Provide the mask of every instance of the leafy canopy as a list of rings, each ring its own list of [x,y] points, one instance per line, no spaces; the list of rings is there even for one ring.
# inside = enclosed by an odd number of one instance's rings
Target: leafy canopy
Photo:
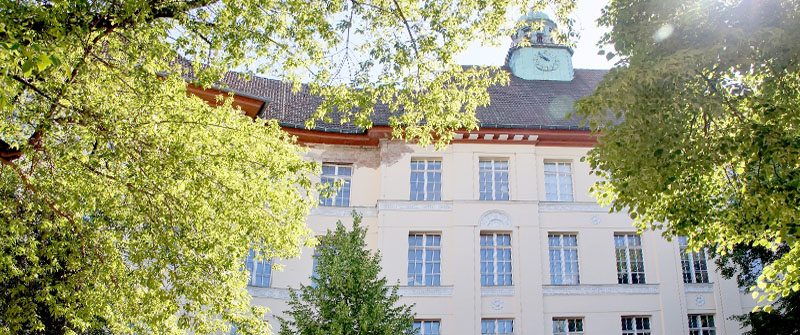
[[[367,229],[361,226],[361,216],[353,210],[353,229],[348,231],[339,220],[335,231],[329,231],[322,237],[315,256],[316,264],[316,276],[312,277],[312,286],[301,285],[298,291],[290,290],[289,310],[285,312],[289,318],[280,318],[281,327],[279,335],[308,334],[393,335],[411,333],[414,316],[409,306],[403,305],[395,306],[399,299],[396,286],[389,291],[385,277],[378,278],[381,270],[379,253],[373,254],[366,248],[365,237]]]
[[[305,0],[213,0],[39,1],[0,1],[0,166],[0,334],[83,333],[91,329],[125,333],[213,333],[235,322],[243,332],[266,333],[260,310],[250,306],[241,263],[251,248],[268,257],[297,257],[301,246],[314,244],[303,221],[313,203],[311,175],[317,174],[316,165],[303,159],[302,152],[275,122],[247,119],[222,96],[217,109],[186,93],[186,79],[205,87],[216,85],[224,72],[240,67],[294,81],[307,80],[313,91],[326,96],[317,118],[335,112],[366,128],[373,105],[380,100],[393,107],[395,134],[422,144],[448,142],[454,128],[475,128],[474,108],[488,102],[487,85],[506,82],[508,76],[485,68],[463,68],[455,64],[455,56],[475,40],[490,41],[505,34],[506,16],[516,10],[554,5],[567,32],[571,22],[566,17],[575,0],[424,0],[315,1]],[[194,63],[190,74],[175,61],[183,57]]]
[[[615,0],[606,7],[599,23],[612,28],[601,42],[619,52],[619,64],[605,76],[594,94],[578,104],[578,114],[588,118],[594,132],[602,134],[599,145],[589,152],[588,161],[603,181],[594,186],[594,191],[600,200],[617,211],[628,210],[640,229],[662,228],[665,236],[688,236],[692,247],[713,246],[724,254],[740,244],[774,250],[785,245],[789,250],[765,268],[758,281],[756,294],[770,301],[800,290],[800,241],[798,237],[800,201],[800,61],[800,2],[784,0],[666,0],[623,1]]]
[[[761,311],[755,311],[741,315],[737,315],[732,318],[740,322],[743,328],[748,327],[744,335],[769,335],[773,334],[792,335],[800,335],[800,292],[792,292],[788,295],[781,296],[777,301],[773,302],[774,310],[769,312]],[[726,278],[731,278],[735,276],[739,287],[746,289],[755,285],[765,264],[769,264],[782,257],[790,249],[786,245],[779,247],[775,252],[763,247],[749,247],[744,245],[734,246],[732,251],[722,255],[715,255],[715,263],[720,267],[722,275]]]

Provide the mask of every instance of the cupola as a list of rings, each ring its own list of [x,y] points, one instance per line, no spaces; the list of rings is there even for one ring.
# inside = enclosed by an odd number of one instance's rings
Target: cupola
[[[512,43],[505,61],[514,76],[527,80],[538,80],[571,81],[574,76],[571,57],[574,51],[569,47],[558,43],[553,37],[557,32],[557,25],[545,13],[538,11],[532,11],[519,18],[520,27],[512,36]],[[537,26],[539,30],[533,30],[531,26]]]

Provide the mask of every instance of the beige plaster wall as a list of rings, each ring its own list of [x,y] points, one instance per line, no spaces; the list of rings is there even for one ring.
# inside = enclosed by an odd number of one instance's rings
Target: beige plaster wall
[[[653,334],[688,334],[687,314],[714,314],[718,334],[740,334],[739,324],[726,318],[752,309],[753,301],[739,291],[734,282],[711,273],[711,284],[686,284],[682,282],[678,241],[668,242],[656,232],[644,232],[642,239],[647,285],[619,285],[617,279],[613,233],[637,231],[625,214],[609,214],[607,209],[599,208],[588,191],[596,180],[587,164],[579,161],[588,148],[540,147],[530,144],[501,144],[477,140],[473,143],[457,143],[440,152],[398,141],[384,141],[377,147],[315,145],[309,149],[308,158],[321,162],[352,164],[354,168],[351,187],[351,208],[320,207],[314,210],[308,220],[308,226],[320,235],[333,228],[337,219],[350,224],[349,212],[354,209],[362,213],[368,229],[367,246],[382,253],[383,274],[390,284],[399,283],[403,303],[414,303],[418,319],[441,320],[442,334],[480,334],[480,318],[514,318],[515,334],[552,334],[552,319],[556,317],[580,317],[584,319],[586,334],[620,334],[620,316],[650,316]],[[442,237],[441,287],[406,287],[408,233],[440,233]],[[509,232],[512,237],[513,285],[504,287],[480,287],[479,256],[479,236],[482,232]],[[251,288],[255,302],[269,307],[278,314],[285,309],[286,288],[310,283],[312,250],[305,250],[301,259],[279,260],[285,270],[273,272],[271,288]],[[577,233],[581,285],[563,286],[550,285],[547,234],[554,232]],[[417,158],[442,159],[442,201],[409,201],[410,160]],[[509,159],[510,201],[478,201],[478,161],[483,158]],[[550,160],[572,162],[574,203],[545,202],[543,162]],[[481,218],[492,213],[505,219],[482,227]]]

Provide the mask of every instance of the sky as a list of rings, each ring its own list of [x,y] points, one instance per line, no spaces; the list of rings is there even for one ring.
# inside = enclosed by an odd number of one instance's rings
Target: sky
[[[596,43],[604,31],[597,27],[595,21],[600,15],[602,8],[607,4],[607,0],[579,0],[573,16],[576,20],[574,28],[580,35],[580,39],[576,43],[573,56],[573,67],[583,69],[608,69],[613,66],[614,60],[610,61],[606,60],[605,56],[597,54],[599,50]],[[503,65],[511,41],[511,37],[505,37],[500,41],[501,45],[496,47],[488,46],[482,46],[477,43],[471,45],[465,52],[458,56],[457,61],[463,65]]]

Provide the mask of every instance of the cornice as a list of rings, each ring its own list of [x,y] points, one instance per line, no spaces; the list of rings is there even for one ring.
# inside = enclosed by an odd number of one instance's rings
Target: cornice
[[[712,293],[714,289],[714,284],[712,283],[684,283],[684,289],[685,293]]]
[[[378,200],[377,210],[406,211],[451,211],[453,208],[453,201],[413,201],[391,200]]]
[[[323,206],[312,208],[311,213],[312,215],[331,216],[345,217],[349,217],[352,211],[354,210],[359,213],[364,217],[373,217],[377,216],[377,212],[376,208],[372,207],[345,207]]]
[[[599,213],[608,213],[608,209],[605,209],[598,204],[594,202],[543,202],[545,201],[539,203],[539,212],[576,212]]]
[[[587,285],[583,285],[547,285],[543,286],[543,295],[547,296],[560,295],[620,295],[643,294],[659,294],[659,284],[613,284]]]
[[[453,286],[399,286],[397,291],[398,295],[408,297],[449,297],[453,295]]]
[[[513,286],[492,286],[488,287],[481,287],[481,296],[514,296],[515,290]]]
[[[250,295],[254,297],[287,300],[290,298],[289,292],[289,288],[282,288],[262,287],[248,286],[247,289]]]

